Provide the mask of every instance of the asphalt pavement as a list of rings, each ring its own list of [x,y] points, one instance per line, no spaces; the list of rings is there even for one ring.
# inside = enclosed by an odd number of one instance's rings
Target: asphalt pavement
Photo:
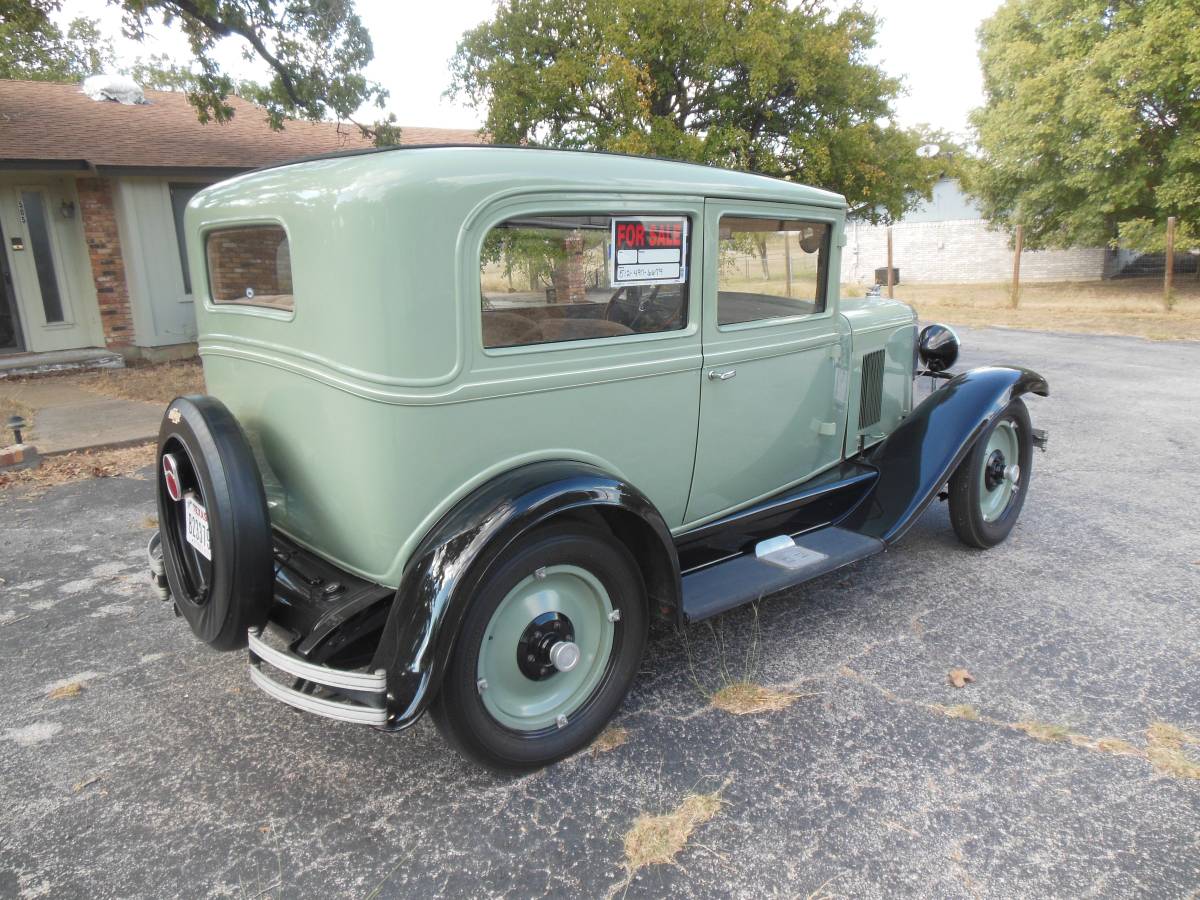
[[[1159,722],[1200,733],[1200,454],[1200,345],[992,330],[964,331],[965,365],[1012,361],[1046,375],[1053,396],[1029,400],[1035,426],[1050,430],[1049,451],[1035,455],[1031,489],[1021,520],[1007,544],[983,553],[957,544],[943,503],[932,507],[899,546],[880,556],[679,635],[663,631],[652,638],[636,688],[617,717],[629,741],[518,779],[492,777],[455,757],[426,720],[398,737],[307,716],[280,705],[250,685],[244,655],[209,652],[144,586],[152,491],[146,479],[97,479],[58,487],[36,497],[0,492],[0,674],[9,697],[0,708],[0,897],[359,897],[376,896],[881,897],[1195,897],[1200,885],[1200,783],[1163,760],[1200,760],[1200,746],[1156,756],[1147,729]],[[626,872],[623,837],[640,815],[670,812],[690,793],[720,790],[721,809],[694,833],[676,863]],[[738,717],[710,707],[706,692],[743,677],[801,695],[785,710]],[[976,680],[959,690],[946,680],[953,668],[967,668]]]

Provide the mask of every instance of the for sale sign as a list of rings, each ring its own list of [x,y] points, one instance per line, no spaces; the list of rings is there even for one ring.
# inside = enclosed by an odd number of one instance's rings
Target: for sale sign
[[[682,283],[686,281],[687,239],[688,218],[684,216],[613,217],[611,238],[610,275],[612,286],[654,285]]]

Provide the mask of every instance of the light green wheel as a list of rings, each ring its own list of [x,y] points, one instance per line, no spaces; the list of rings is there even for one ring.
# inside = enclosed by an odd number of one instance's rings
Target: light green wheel
[[[1018,462],[1020,453],[1019,437],[1015,423],[1010,420],[1002,420],[989,436],[984,453],[985,463],[979,473],[979,497],[980,511],[985,522],[994,522],[1003,515],[1017,489],[1020,478],[1020,467]]]
[[[957,536],[967,545],[983,549],[997,545],[1011,532],[1024,505],[1032,473],[1032,430],[1028,411],[1020,398],[1012,400],[978,439],[951,477],[948,492],[950,518]]]
[[[497,607],[485,630],[477,662],[478,687],[484,708],[500,725],[520,733],[565,727],[573,713],[586,703],[603,680],[612,655],[617,613],[601,581],[583,568],[564,564],[541,567],[513,587]]]

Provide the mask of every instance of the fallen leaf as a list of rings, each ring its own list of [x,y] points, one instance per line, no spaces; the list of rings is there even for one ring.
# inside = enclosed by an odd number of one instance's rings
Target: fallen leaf
[[[948,674],[949,683],[956,688],[963,688],[969,683],[973,683],[975,680],[974,676],[965,668],[957,668],[951,670]]]
[[[74,784],[72,788],[72,793],[78,793],[91,785],[100,781],[101,776],[97,775],[96,776],[92,776]]]

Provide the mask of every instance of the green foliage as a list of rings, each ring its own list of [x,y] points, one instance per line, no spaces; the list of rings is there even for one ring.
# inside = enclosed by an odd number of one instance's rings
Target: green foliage
[[[137,40],[144,40],[146,28],[157,23],[179,28],[187,37],[194,59],[182,64],[161,55],[138,60],[129,71],[146,88],[186,91],[202,122],[229,120],[234,112],[227,97],[237,94],[264,106],[271,127],[281,129],[286,118],[353,121],[355,112],[366,102],[382,107],[388,92],[362,73],[373,56],[372,40],[355,11],[353,0],[109,0],[123,8],[126,34]],[[64,35],[50,17],[61,8],[61,0],[0,0],[0,77],[68,81],[116,68],[112,43],[102,37],[93,20],[76,19]],[[228,37],[244,42],[246,58],[264,61],[271,73],[267,83],[237,82],[221,68],[213,53],[217,44]],[[353,123],[379,144],[399,143],[400,133],[393,116],[372,125]]]
[[[870,62],[877,20],[856,4],[835,13],[827,0],[805,0],[792,10],[784,0],[660,0],[652,4],[630,0],[500,0],[493,19],[464,34],[451,65],[451,94],[487,110],[486,129],[497,143],[537,143],[552,147],[607,150],[661,156],[756,171],[838,190],[874,220],[894,218],[928,195],[939,165],[914,154],[926,136],[895,125],[891,105],[901,86]]]
[[[96,19],[76,18],[69,23],[65,32],[50,18],[60,7],[58,0],[0,0],[0,78],[48,81],[67,81],[78,80],[113,66],[115,59],[112,41],[101,36]]]
[[[187,93],[202,122],[228,120],[234,112],[226,100],[236,89],[233,79],[221,69],[212,52],[219,41],[232,37],[246,42],[248,58],[258,58],[267,64],[272,75],[265,85],[243,85],[243,94],[266,109],[269,123],[280,129],[285,118],[350,120],[364,101],[382,105],[388,92],[362,74],[373,53],[371,38],[355,11],[352,0],[118,0],[125,11],[126,33],[141,40],[147,27],[158,21],[181,28],[188,40],[197,67]]]
[[[1164,253],[1166,249],[1166,224],[1146,218],[1141,218],[1120,223],[1118,227],[1118,237],[1114,244],[1146,253]],[[1176,252],[1200,251],[1200,231],[1185,223],[1177,221],[1174,240],[1174,248]]]
[[[1023,222],[1026,247],[1102,245],[1120,234],[1148,238],[1151,232],[1121,224],[1146,219],[1160,232],[1168,214],[1194,224],[1200,223],[1200,42],[1197,38],[1200,7],[1196,0],[1008,0],[979,30],[987,104],[972,115],[985,163],[972,172],[969,187],[982,201],[986,217],[1008,227]]]

